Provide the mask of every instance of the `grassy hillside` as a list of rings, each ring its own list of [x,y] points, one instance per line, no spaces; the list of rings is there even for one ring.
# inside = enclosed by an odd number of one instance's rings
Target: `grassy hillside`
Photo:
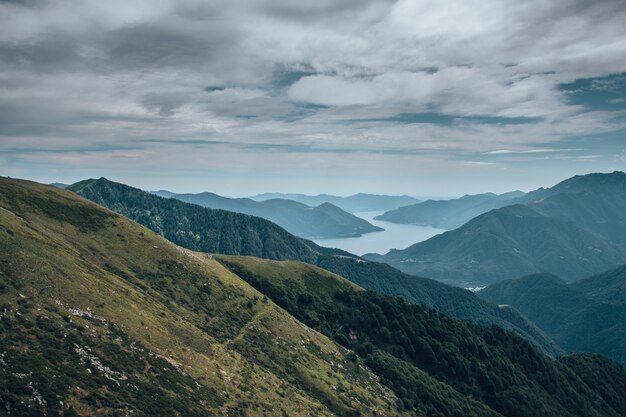
[[[214,252],[228,254],[241,254],[276,259],[297,259],[314,263],[318,255],[305,241],[297,238],[272,222],[257,217],[221,210],[214,210],[172,199],[165,199],[138,189],[101,178],[97,180],[87,180],[71,185],[68,189],[94,202],[121,214],[147,227],[171,241],[188,249],[205,252]]]
[[[618,290],[625,288],[626,276],[622,268],[617,270],[589,278],[569,285],[553,275],[543,274],[528,276],[513,280],[500,282],[486,288],[479,292],[480,296],[491,302],[510,305],[522,313],[541,328],[563,348],[569,351],[597,352],[609,356],[626,366],[626,306],[623,302],[623,292]]]
[[[0,178],[0,409],[10,415],[175,415],[182,416],[227,415],[299,415],[304,416],[399,415],[397,399],[362,362],[351,360],[348,350],[306,327],[209,256],[179,248],[143,227],[67,192],[30,182]]]
[[[173,200],[160,198],[138,189],[104,179],[83,181],[73,185],[70,189],[93,201],[130,218],[184,247],[195,250],[237,255],[247,255],[278,260],[295,260],[313,263],[338,274],[365,288],[404,298],[411,302],[425,305],[451,315],[480,324],[496,324],[508,329],[512,329],[535,343],[550,355],[560,353],[559,348],[535,326],[513,311],[498,308],[479,299],[471,293],[437,283],[431,280],[409,276],[385,264],[365,261],[357,256],[340,250],[321,247],[312,242],[295,237],[272,223],[262,219],[241,214],[209,209]]]
[[[430,397],[424,402],[423,390],[430,378],[438,380],[440,394],[456,399],[459,394],[466,397],[466,407],[472,404],[469,398],[482,402],[505,416],[561,416],[622,415],[626,410],[626,400],[621,394],[626,388],[626,372],[621,366],[597,355],[576,355],[553,360],[542,354],[526,341],[497,327],[478,327],[399,300],[369,291],[362,291],[339,277],[328,274],[319,269],[288,261],[278,262],[246,257],[216,256],[226,267],[258,289],[304,323],[331,337],[340,344],[351,349],[382,377],[383,382],[392,388],[407,406],[435,406],[442,397]],[[602,387],[596,385],[599,376],[602,380]],[[442,415],[458,415],[447,411]],[[468,415],[469,411],[458,410]]]

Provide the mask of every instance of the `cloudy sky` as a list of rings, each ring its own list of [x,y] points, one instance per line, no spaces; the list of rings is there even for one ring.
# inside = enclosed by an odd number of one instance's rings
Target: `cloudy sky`
[[[575,174],[626,169],[626,2],[622,0],[454,0],[432,1],[319,0],[314,2],[243,0],[176,0],[149,1],[109,0],[0,0],[0,174],[46,182],[67,182],[102,176],[148,189],[166,188],[176,191],[210,191],[236,196],[266,191],[325,192],[344,194],[363,192],[445,195],[543,187]]]

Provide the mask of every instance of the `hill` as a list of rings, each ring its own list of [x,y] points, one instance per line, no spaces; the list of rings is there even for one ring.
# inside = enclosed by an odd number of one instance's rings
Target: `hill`
[[[534,342],[549,354],[556,355],[561,351],[548,337],[518,314],[484,302],[470,292],[437,283],[431,280],[409,276],[385,264],[365,261],[357,256],[343,251],[321,247],[312,242],[295,237],[267,220],[241,214],[209,209],[175,200],[161,198],[138,189],[103,179],[85,181],[72,185],[69,189],[93,201],[130,218],[158,233],[177,244],[192,250],[235,255],[245,255],[277,260],[296,260],[315,264],[336,273],[365,288],[404,298],[410,302],[427,306],[462,319],[481,324],[496,324],[512,330]],[[249,244],[249,239],[259,244]]]
[[[420,201],[407,195],[397,196],[381,195],[361,193],[346,197],[323,194],[312,196],[303,194],[285,193],[265,193],[251,197],[252,200],[259,201],[264,201],[272,199],[284,199],[296,201],[309,206],[317,206],[326,203],[330,203],[348,212],[354,213],[356,212],[385,211],[412,204]]]
[[[182,201],[214,209],[220,209],[257,216],[274,222],[296,236],[311,238],[357,237],[363,234],[384,230],[356,216],[346,212],[333,204],[325,203],[312,207],[295,201],[283,199],[273,199],[261,201],[256,201],[246,198],[226,198],[213,193],[206,192],[197,194],[174,194],[169,197]]]
[[[518,310],[535,323],[567,351],[597,352],[609,356],[626,366],[626,306],[623,302],[623,292],[615,292],[626,285],[626,276],[623,268],[586,279],[569,285],[555,276],[548,274],[539,274],[508,281],[499,282],[480,291],[479,296],[494,303],[507,304]]]
[[[499,195],[492,193],[488,193],[473,195],[466,195],[458,199],[444,200],[430,200],[398,208],[394,210],[388,211],[375,219],[396,223],[426,225],[450,230],[458,227],[475,217],[496,208],[502,207],[523,196],[524,192],[516,191]]]
[[[220,210],[209,209],[172,199],[166,199],[123,184],[117,183],[101,178],[97,180],[87,180],[71,185],[67,189],[125,216],[147,227],[176,244],[195,251],[255,256],[274,259],[296,259],[314,263],[318,255],[306,242],[297,238],[272,222],[256,217]]]
[[[541,189],[528,194],[520,199],[524,204],[517,204],[490,211],[473,219],[459,228],[411,246],[403,250],[394,250],[385,255],[368,254],[364,258],[385,262],[407,273],[432,277],[453,284],[467,286],[482,286],[501,280],[527,274],[549,272],[572,281],[621,265],[626,261],[626,174],[619,172],[608,174],[592,174],[574,177],[564,181],[549,189]]]
[[[137,415],[141,416],[288,415],[317,416],[400,415],[398,399],[363,362],[349,359],[349,351],[305,326],[204,253],[195,253],[174,245],[145,228],[66,191],[34,183],[1,178],[0,187],[0,405],[5,415]],[[481,416],[495,415],[479,404],[462,408]]]
[[[626,264],[615,269],[572,283],[571,287],[594,299],[604,300],[609,302],[626,306]]]
[[[598,355],[574,355],[553,360],[543,355],[522,339],[497,327],[480,327],[386,296],[369,291],[363,292],[336,276],[326,276],[320,280],[319,272],[290,261],[279,262],[230,256],[216,256],[220,262],[304,323],[331,337],[340,344],[351,349],[382,377],[383,383],[392,387],[405,404],[419,409],[426,375],[462,394],[482,402],[498,413],[508,416],[544,416],[548,415],[571,416],[622,413],[626,402],[619,390],[626,388],[626,370]],[[589,409],[590,404],[597,404],[596,410]],[[433,415],[434,411],[428,410],[425,415]],[[605,409],[607,400],[612,405]],[[601,387],[594,384],[607,384]]]

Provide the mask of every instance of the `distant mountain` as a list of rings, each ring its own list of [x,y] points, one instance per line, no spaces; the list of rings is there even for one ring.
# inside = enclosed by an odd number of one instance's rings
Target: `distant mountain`
[[[165,198],[169,198],[175,195],[176,195],[176,193],[165,190],[159,190],[157,191],[148,191],[152,194]]]
[[[276,260],[295,260],[316,264],[340,275],[365,288],[402,297],[411,302],[423,305],[477,324],[496,324],[514,331],[530,340],[546,352],[552,355],[559,353],[559,348],[537,328],[530,325],[520,316],[486,303],[468,291],[440,284],[431,280],[409,276],[385,264],[368,262],[357,256],[340,250],[323,248],[310,241],[295,237],[275,224],[263,219],[237,213],[210,209],[172,199],[165,199],[135,188],[101,178],[97,180],[86,180],[70,186],[70,190],[142,224],[173,242],[189,249],[205,252],[253,256]]]
[[[363,234],[384,230],[329,203],[323,203],[315,207],[311,207],[295,201],[283,199],[273,199],[262,201],[256,201],[246,198],[227,198],[208,192],[196,194],[173,194],[168,197],[214,209],[220,209],[262,217],[279,225],[296,236],[311,238],[357,237]]]
[[[622,248],[626,249],[626,173],[617,171],[609,174],[603,174],[597,173],[573,177],[547,189],[540,189],[530,193],[522,198],[523,202],[544,215],[578,224],[603,237]]]
[[[609,174],[592,174],[574,177],[547,189],[540,189],[515,200],[523,203],[496,209],[479,216],[457,229],[447,232],[411,246],[403,250],[393,250],[385,255],[367,254],[366,259],[385,262],[407,273],[435,278],[444,282],[464,286],[480,286],[526,274],[549,272],[573,281],[626,263],[626,173],[616,172]]]
[[[381,215],[376,217],[376,219],[395,223],[424,225],[451,230],[457,228],[473,218],[490,210],[508,205],[514,200],[524,196],[524,192],[518,191],[498,195],[493,193],[488,193],[473,195],[466,195],[458,199],[444,200],[430,200],[419,203],[401,207],[394,210],[388,211]]]
[[[588,297],[598,300],[602,300],[616,304],[626,306],[626,264],[615,269],[581,280],[572,283],[570,287],[584,294]]]
[[[68,187],[68,184],[67,184],[56,182],[49,184],[57,188],[62,189],[66,189],[64,188]]]
[[[398,196],[380,195],[360,193],[347,197],[343,197],[324,194],[313,196],[301,194],[285,193],[263,193],[250,198],[256,201],[264,201],[272,199],[286,199],[296,201],[311,206],[317,206],[324,203],[330,203],[346,211],[353,213],[357,212],[380,211],[385,211],[390,210],[407,205],[419,202],[420,201],[407,195]]]
[[[602,353],[626,365],[626,307],[623,290],[626,286],[626,265],[618,269],[577,282],[568,285],[554,275],[542,274],[528,276],[514,280],[499,282],[480,291],[478,296],[494,303],[511,305],[535,323],[567,351],[592,352]]]

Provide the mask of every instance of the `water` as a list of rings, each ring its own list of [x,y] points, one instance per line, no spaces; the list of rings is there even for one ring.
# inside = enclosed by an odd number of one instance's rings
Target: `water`
[[[374,253],[385,254],[391,249],[403,249],[413,244],[426,240],[435,235],[445,232],[447,230],[425,226],[421,226],[406,224],[399,224],[376,220],[373,219],[384,212],[376,211],[370,212],[353,213],[353,214],[366,220],[372,224],[385,229],[381,232],[368,233],[360,237],[319,239],[312,239],[318,244],[322,246],[342,249],[360,256],[366,253]]]

